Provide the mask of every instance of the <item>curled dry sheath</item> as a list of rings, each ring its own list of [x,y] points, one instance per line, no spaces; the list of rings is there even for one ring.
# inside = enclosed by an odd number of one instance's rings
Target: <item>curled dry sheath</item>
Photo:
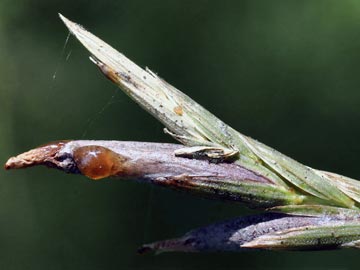
[[[58,141],[34,149],[9,159],[5,165],[5,169],[22,168],[37,165],[44,165],[62,170],[68,173],[82,174],[92,179],[101,179],[107,177],[115,177],[133,179],[196,193],[210,197],[246,203],[250,207],[264,209],[269,212],[261,215],[242,217],[194,230],[177,239],[163,241],[143,246],[139,251],[234,251],[250,249],[270,249],[293,250],[330,249],[346,247],[360,248],[360,185],[358,181],[332,173],[316,170],[303,165],[271,148],[236,131],[217,118],[190,98],[163,80],[148,69],[143,70],[123,55],[83,28],[60,15],[67,27],[92,54],[90,58],[107,78],[120,87],[128,95],[165,125],[165,131],[183,144],[106,141]]]

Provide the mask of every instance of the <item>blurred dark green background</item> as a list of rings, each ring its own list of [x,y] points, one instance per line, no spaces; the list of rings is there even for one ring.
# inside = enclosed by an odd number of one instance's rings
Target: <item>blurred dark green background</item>
[[[132,1],[128,0],[98,1],[1,0],[0,6],[0,159],[3,164],[8,157],[48,141],[63,139],[110,139],[172,142],[171,138],[163,134],[161,125],[146,113],[103,77],[89,60],[87,51],[72,37],[63,49],[68,32],[57,16],[57,11],[83,25],[142,66],[148,66],[235,128],[313,167],[337,172],[359,179],[360,95],[360,2],[355,0],[279,1]],[[178,236],[193,228],[228,218],[255,212],[238,205],[202,199],[162,188],[117,180],[91,181],[85,178],[43,168],[34,168],[21,171],[0,172],[0,269],[248,269],[343,269],[358,268],[360,252],[355,251],[309,252],[262,252],[227,254],[169,254],[142,256],[136,254],[137,247],[144,243]]]

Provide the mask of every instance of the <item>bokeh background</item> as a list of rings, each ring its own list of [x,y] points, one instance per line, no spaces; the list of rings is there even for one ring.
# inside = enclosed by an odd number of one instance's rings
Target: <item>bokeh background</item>
[[[107,139],[172,142],[171,138],[163,134],[161,124],[147,114],[100,74],[88,59],[88,52],[71,36],[64,48],[68,32],[58,17],[57,11],[83,25],[142,66],[148,66],[236,129],[273,147],[306,164],[360,179],[359,154],[360,120],[360,2],[356,0],[318,0],[290,1],[286,0],[198,1],[153,1],[127,0],[97,1],[0,0],[0,160],[3,164],[8,157],[38,145],[58,139]],[[118,180],[92,181],[80,176],[66,175],[61,172],[44,168],[34,168],[20,171],[0,171],[0,269],[290,269],[359,269],[359,251],[297,252],[261,252],[241,253],[136,255],[136,248],[144,243],[179,236],[191,229],[240,215],[255,213],[240,205],[204,199],[162,188]]]

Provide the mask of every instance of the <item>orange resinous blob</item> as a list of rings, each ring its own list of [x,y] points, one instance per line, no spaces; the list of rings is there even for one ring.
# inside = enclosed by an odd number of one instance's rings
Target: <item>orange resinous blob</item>
[[[73,155],[74,160],[78,168],[82,174],[92,179],[97,180],[111,176],[116,175],[122,175],[125,171],[125,165],[127,158],[116,153],[106,147],[91,145],[77,148],[74,150]]]

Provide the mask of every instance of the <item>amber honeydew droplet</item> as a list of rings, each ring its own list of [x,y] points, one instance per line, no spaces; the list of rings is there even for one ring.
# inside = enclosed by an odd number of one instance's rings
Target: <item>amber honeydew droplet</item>
[[[98,180],[121,173],[123,169],[123,166],[127,159],[120,155],[105,147],[99,146],[91,145],[80,147],[75,149],[73,153],[74,160],[78,168],[82,174],[94,180]]]

